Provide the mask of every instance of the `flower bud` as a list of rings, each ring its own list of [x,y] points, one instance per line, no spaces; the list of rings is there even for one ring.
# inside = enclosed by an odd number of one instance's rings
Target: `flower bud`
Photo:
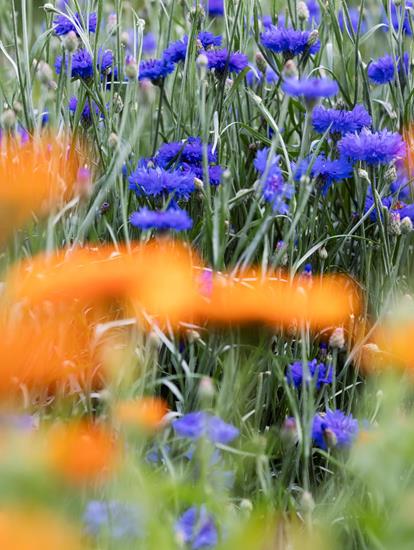
[[[199,190],[203,190],[204,186],[204,184],[202,180],[198,178],[194,178],[194,182],[195,188]]]
[[[413,224],[411,220],[408,216],[405,216],[401,221],[400,225],[400,229],[402,234],[407,234],[412,232],[413,228]]]
[[[127,60],[125,70],[125,74],[129,80],[136,80],[138,77],[138,66],[134,58],[130,57]]]
[[[115,113],[121,113],[123,109],[124,106],[122,98],[120,94],[119,93],[115,93],[113,97],[113,105]]]
[[[302,509],[305,513],[309,513],[313,511],[315,507],[315,503],[311,493],[308,491],[304,491],[302,494],[301,498],[300,503]]]
[[[63,41],[63,44],[66,50],[71,53],[75,52],[78,47],[79,42],[76,34],[72,29],[65,37]]]
[[[293,417],[285,418],[281,431],[281,437],[286,445],[294,445],[298,440],[298,435],[296,421]]]
[[[370,181],[369,178],[369,176],[367,171],[363,169],[358,169],[358,174],[359,178],[364,179],[368,181]]]
[[[8,130],[13,129],[17,121],[16,114],[14,110],[12,109],[7,109],[2,113],[1,118],[1,123],[4,128]]]
[[[108,141],[108,145],[110,149],[114,149],[118,146],[119,140],[119,138],[117,134],[113,132],[109,135]]]
[[[197,58],[196,63],[198,68],[202,70],[203,69],[207,69],[208,65],[208,59],[206,55],[204,54],[200,54]]]
[[[309,47],[315,44],[319,39],[319,34],[318,30],[314,29],[310,34],[308,40],[308,45]]]
[[[309,10],[307,4],[303,1],[299,1],[297,5],[297,15],[300,21],[305,22],[309,20],[310,15]]]
[[[51,68],[46,62],[42,61],[41,60],[38,64],[37,69],[37,73],[36,73],[38,78],[41,83],[48,87],[52,87],[53,79],[54,74]]]
[[[328,253],[325,247],[320,247],[318,251],[318,254],[321,260],[326,260],[328,257]]]
[[[203,399],[207,399],[211,400],[215,395],[216,391],[213,380],[209,377],[205,376],[201,379],[198,390],[200,398]]]
[[[120,37],[120,41],[122,46],[127,47],[130,45],[130,36],[128,32],[125,31],[121,33]]]
[[[298,75],[297,67],[295,62],[293,61],[295,60],[290,59],[285,63],[283,71],[283,75],[286,79],[287,78],[297,77]]]
[[[264,74],[266,74],[267,68],[267,63],[262,53],[258,52],[255,57],[256,65],[260,72]]]
[[[153,103],[156,97],[156,88],[152,82],[148,79],[144,79],[140,81],[139,86],[143,94],[143,99],[149,104]]]
[[[242,499],[240,502],[240,510],[241,510],[246,513],[249,514],[253,511],[253,505],[250,499]]]
[[[395,166],[396,165],[391,165],[386,171],[384,175],[384,181],[388,184],[390,184],[394,182],[397,178],[397,170]]]
[[[397,236],[401,235],[401,226],[400,215],[396,212],[390,212],[389,215],[389,227],[388,225],[389,233],[390,235]]]
[[[117,14],[112,12],[108,15],[107,28],[108,33],[110,33],[114,31],[117,25]]]
[[[331,348],[338,349],[342,349],[345,345],[345,340],[344,329],[341,327],[337,327],[332,333],[329,340],[329,345]]]

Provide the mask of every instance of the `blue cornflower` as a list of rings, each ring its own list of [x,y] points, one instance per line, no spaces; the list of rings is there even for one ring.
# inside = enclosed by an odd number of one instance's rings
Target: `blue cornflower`
[[[169,62],[165,60],[149,59],[151,60],[141,60],[139,68],[139,80],[143,80],[145,79],[150,80],[154,83],[157,83],[163,80],[166,76],[174,71],[174,64]]]
[[[75,25],[68,15],[65,14],[59,15],[54,19],[53,26],[54,34],[57,36],[62,36],[67,34],[72,31],[76,33],[79,37],[78,27],[83,28],[83,25],[79,13],[76,13],[74,17],[78,26]],[[96,31],[97,23],[97,15],[95,11],[89,14],[88,18],[85,22],[88,28],[89,32],[93,33]]]
[[[369,79],[376,84],[380,85],[385,84],[391,82],[394,78],[395,71],[393,58],[389,55],[385,55],[384,57],[378,59],[370,64],[367,71]]]
[[[351,23],[352,29],[357,34],[360,16],[360,12],[357,8],[349,7],[348,11]],[[338,14],[338,21],[341,31],[344,31],[346,28],[349,32],[348,21],[344,15],[343,10],[340,10]],[[365,33],[367,29],[367,24],[363,17],[361,23],[360,29],[360,33]]]
[[[345,135],[338,143],[338,149],[343,156],[347,157],[353,161],[363,161],[371,165],[387,164],[396,159],[404,158],[406,154],[406,145],[402,137],[399,133],[393,133],[387,130],[376,132],[372,132],[365,128],[358,134],[350,133]]]
[[[209,180],[210,184],[217,186],[221,183],[223,172],[223,168],[219,165],[209,165],[208,170]],[[182,170],[192,172],[197,179],[204,180],[204,169],[202,164],[198,165],[189,165],[184,163],[182,166]]]
[[[156,161],[160,166],[165,167],[176,161],[191,165],[196,165],[202,163],[203,157],[203,147],[202,140],[198,137],[190,137],[184,142],[177,142],[165,143],[160,147],[156,156]],[[208,144],[207,153],[209,163],[217,162],[217,150],[213,154],[212,146]]]
[[[364,209],[364,213],[366,213],[373,207],[374,207],[369,216],[372,221],[377,221],[378,217],[378,211],[376,207],[374,198],[373,196],[371,187],[369,187],[367,191],[367,196],[366,194]],[[381,201],[379,198],[378,200],[380,207],[390,210],[392,206],[393,202],[392,198],[387,196],[382,198]],[[380,212],[380,216],[382,220],[382,212]]]
[[[191,229],[193,223],[187,212],[175,206],[174,206],[165,211],[154,211],[144,207],[130,216],[130,223],[135,227],[145,230],[152,229],[166,231],[166,230],[183,231]]]
[[[394,2],[391,2],[391,18],[393,26],[396,31],[400,31],[399,30],[400,21],[402,20],[402,31],[410,37],[413,33],[412,25],[410,19],[410,13],[414,7],[412,0],[406,0],[404,14],[401,13],[403,9],[401,5],[396,6]],[[388,25],[388,21],[386,13],[384,13],[384,22]]]
[[[215,35],[212,33],[207,31],[203,31],[198,34],[198,39],[200,42],[203,48],[207,50],[208,48],[213,47],[220,47],[222,44],[222,37],[219,35]]]
[[[224,0],[207,0],[207,10],[209,15],[217,17],[225,15],[224,14]]]
[[[154,33],[150,32],[148,32],[143,36],[142,50],[144,54],[151,54],[155,52],[157,48],[157,39]]]
[[[320,389],[323,384],[328,384],[332,383],[332,368],[328,368],[324,363],[318,363],[317,359],[308,362],[308,366],[310,378],[314,380],[316,389]],[[305,374],[302,361],[298,361],[288,366],[288,368],[286,377],[288,382],[297,388],[301,388]],[[307,380],[308,383],[311,380]]]
[[[351,111],[336,109],[327,109],[323,107],[316,107],[312,114],[312,120],[314,129],[321,134],[329,130],[331,134],[345,134],[351,132],[359,132],[362,128],[371,126],[372,120],[370,116],[363,105],[356,105]]]
[[[97,57],[97,67],[102,74],[109,73],[112,68],[114,61],[114,55],[112,51],[108,49],[106,50],[99,49]]]
[[[310,16],[309,22],[314,22],[319,25],[320,19],[320,8],[318,0],[307,0],[306,4],[308,8]]]
[[[94,500],[88,502],[83,518],[86,531],[89,535],[98,536],[103,533],[108,533],[112,539],[134,538],[141,537],[143,533],[142,519],[138,508],[129,504],[116,501],[100,501]]]
[[[187,197],[195,190],[194,180],[195,176],[193,172],[180,170],[167,171],[158,167],[156,168],[137,168],[130,176],[128,180],[130,184],[130,189],[134,190],[138,195],[157,196],[164,193],[168,194],[172,193],[177,197]]]
[[[329,97],[337,94],[339,90],[337,82],[327,78],[305,78],[299,79],[293,78],[289,78],[282,84],[282,88],[285,93],[291,96],[298,97],[303,97],[308,100],[315,100],[322,97]]]
[[[334,182],[346,179],[352,176],[353,170],[352,164],[347,159],[342,157],[338,159],[332,160],[326,159],[325,154],[318,155],[314,161],[311,156],[305,159],[297,166],[293,165],[294,173],[294,177],[296,181],[300,181],[301,177],[307,174],[309,170],[309,167],[313,161],[309,174],[311,178],[318,178],[323,184],[322,192],[326,193],[329,188]]]
[[[264,148],[257,153],[254,163],[255,168],[261,175],[265,175],[265,179],[262,183],[262,195],[265,201],[271,204],[273,211],[283,215],[289,213],[289,207],[288,203],[294,194],[294,186],[285,182],[279,167],[279,156],[274,156],[269,159],[269,148]]]
[[[78,78],[86,80],[93,77],[94,70],[92,57],[89,52],[85,49],[82,49],[75,51],[72,57],[72,65],[71,78]],[[61,74],[63,60],[62,56],[58,56],[55,63],[55,67],[57,74]],[[65,64],[67,70],[68,62],[66,57]]]
[[[210,70],[215,70],[219,74],[224,74],[226,71],[238,73],[248,66],[248,57],[244,54],[239,52],[229,53],[227,48],[216,50],[209,50],[205,52],[208,60],[208,66]]]
[[[172,424],[173,428],[178,436],[193,439],[198,439],[201,437],[205,437],[213,443],[227,444],[239,436],[239,430],[233,426],[226,423],[220,418],[201,411],[187,414],[176,420]]]
[[[273,26],[261,35],[261,40],[264,46],[276,53],[283,53],[287,57],[292,57],[307,52],[314,54],[318,52],[320,48],[320,44],[319,40],[309,46],[309,38],[311,33],[308,31],[301,31],[290,28],[286,28]]]
[[[275,84],[278,82],[279,78],[275,71],[269,67],[267,67],[265,76],[261,71],[257,69],[253,68],[246,74],[246,78],[248,86],[253,87],[257,84],[259,84],[264,81],[268,84]]]
[[[175,531],[177,539],[186,545],[190,545],[193,550],[204,548],[211,548],[217,545],[218,541],[218,534],[213,517],[209,515],[204,505],[199,508],[194,506],[188,509],[179,519],[175,525]]]
[[[92,122],[92,114],[90,105],[89,101],[86,101],[81,114],[83,120],[88,123]],[[76,112],[78,105],[78,99],[75,97],[71,97],[69,101],[69,108],[70,112],[74,114]],[[101,114],[100,110],[95,102],[92,102],[93,111],[98,118]]]
[[[324,414],[316,414],[313,420],[312,431],[312,437],[316,445],[324,450],[332,446],[336,446],[339,448],[349,447],[357,435],[359,430],[358,421],[353,418],[352,414],[347,415],[339,410],[329,410]]]

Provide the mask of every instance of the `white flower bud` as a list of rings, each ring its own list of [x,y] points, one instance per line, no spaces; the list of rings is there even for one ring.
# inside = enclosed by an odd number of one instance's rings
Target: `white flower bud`
[[[400,225],[400,229],[402,234],[407,234],[412,232],[413,228],[413,224],[411,220],[408,216],[405,216],[401,221]]]
[[[78,38],[76,34],[72,29],[65,37],[63,41],[63,44],[66,50],[71,53],[75,52],[78,47],[79,43],[79,42]]]
[[[304,1],[300,1],[297,5],[297,13],[299,20],[303,22],[307,22],[309,19],[310,15],[309,10],[307,5]]]
[[[328,258],[328,253],[325,247],[321,247],[318,251],[318,252],[320,259],[325,260]]]
[[[17,121],[16,114],[14,110],[12,109],[7,109],[2,113],[1,118],[1,122],[2,126],[6,129],[13,129]]]
[[[341,327],[337,327],[332,333],[329,340],[329,345],[331,348],[338,349],[342,349],[345,345],[345,340],[344,329]]]

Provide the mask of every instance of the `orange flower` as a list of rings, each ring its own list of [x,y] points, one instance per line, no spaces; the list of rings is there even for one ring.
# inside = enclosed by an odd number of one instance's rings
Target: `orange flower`
[[[86,547],[82,545],[80,534],[71,526],[61,519],[48,512],[38,510],[16,509],[2,509],[0,512],[0,548],[7,550],[80,550]]]
[[[126,401],[119,403],[115,410],[115,419],[121,424],[132,427],[136,427],[145,430],[154,431],[158,429],[162,426],[162,422],[168,410],[167,404],[162,399],[150,397],[144,397],[138,400]]]
[[[73,423],[66,426],[62,426],[52,429],[47,440],[47,447],[48,461],[53,469],[69,481],[79,484],[87,482],[101,480],[111,474],[119,463],[120,453],[111,433],[104,428],[96,425],[85,423]]]
[[[70,149],[67,140],[57,138],[53,136],[48,136],[41,139],[31,140],[24,144],[11,140],[5,140],[0,151],[0,239],[5,238],[12,228],[22,225],[29,218],[31,213],[41,214],[62,198],[72,189],[80,163],[80,157],[74,149]]]

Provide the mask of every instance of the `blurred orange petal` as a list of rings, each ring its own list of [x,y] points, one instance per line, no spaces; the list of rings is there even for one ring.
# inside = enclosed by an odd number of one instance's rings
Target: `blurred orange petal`
[[[168,411],[168,407],[164,400],[158,398],[148,397],[143,397],[142,399],[136,400],[125,401],[118,404],[115,410],[115,419],[121,424],[128,426],[151,431],[157,430],[162,426],[162,422],[165,416]]]
[[[115,442],[112,433],[100,426],[81,422],[53,428],[47,438],[47,452],[48,460],[53,470],[71,482],[80,484],[104,479],[112,474],[120,460],[120,451]]]

